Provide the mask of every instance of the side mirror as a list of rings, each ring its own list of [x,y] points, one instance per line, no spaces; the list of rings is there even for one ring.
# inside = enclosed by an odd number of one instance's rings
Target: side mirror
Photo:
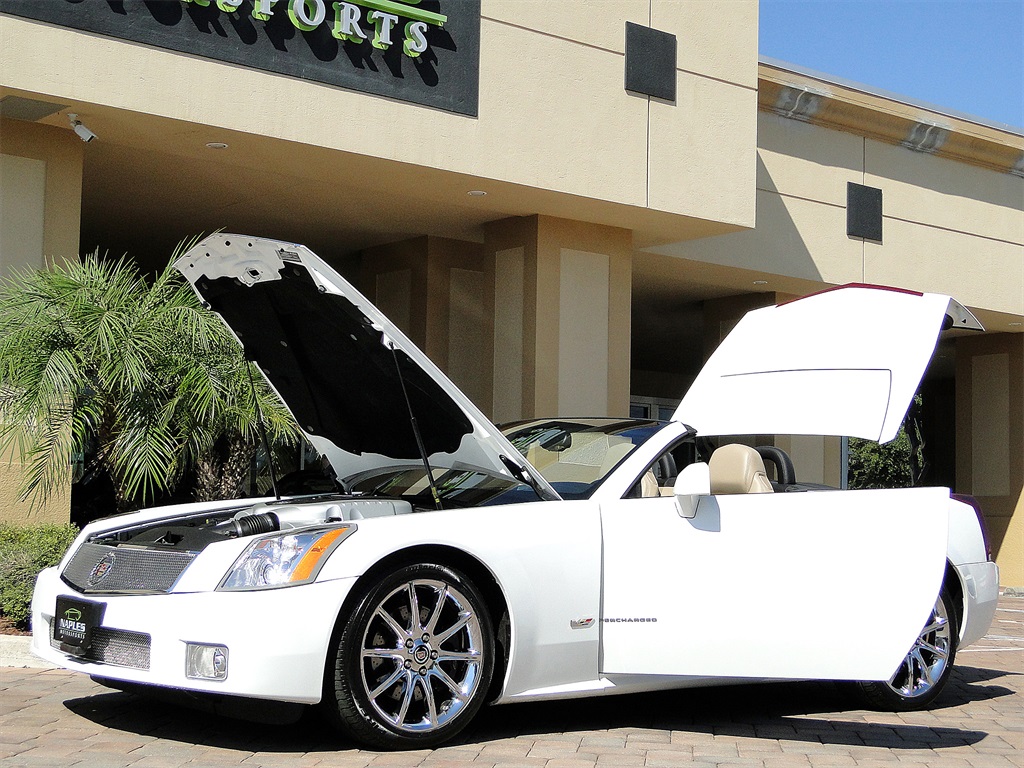
[[[694,518],[700,497],[710,495],[711,487],[709,465],[703,462],[698,462],[686,466],[678,475],[673,490],[680,516],[684,518]]]

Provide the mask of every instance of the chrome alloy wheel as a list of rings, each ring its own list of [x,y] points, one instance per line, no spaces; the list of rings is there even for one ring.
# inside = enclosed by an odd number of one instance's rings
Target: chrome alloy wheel
[[[362,637],[359,663],[363,693],[379,717],[400,731],[423,734],[441,728],[458,716],[474,695],[480,683],[484,638],[480,619],[466,595],[450,584],[432,579],[411,580],[387,594],[374,608]]]
[[[930,616],[918,638],[900,666],[888,683],[893,692],[905,698],[915,698],[928,694],[942,678],[949,662],[953,643],[953,631],[954,625],[950,622],[945,602],[940,594],[933,608]]]

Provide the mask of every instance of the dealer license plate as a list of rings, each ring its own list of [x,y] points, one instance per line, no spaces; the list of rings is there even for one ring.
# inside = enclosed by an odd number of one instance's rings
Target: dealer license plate
[[[64,596],[57,596],[54,621],[54,639],[60,643],[63,651],[74,653],[84,653],[91,643],[93,630],[97,627],[101,626],[106,605],[102,603],[90,602]]]

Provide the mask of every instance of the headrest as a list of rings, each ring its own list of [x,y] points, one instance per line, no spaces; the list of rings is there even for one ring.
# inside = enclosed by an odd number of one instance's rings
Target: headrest
[[[771,493],[773,489],[767,475],[763,461],[755,449],[742,444],[730,444],[718,448],[712,455],[709,465],[712,494]]]

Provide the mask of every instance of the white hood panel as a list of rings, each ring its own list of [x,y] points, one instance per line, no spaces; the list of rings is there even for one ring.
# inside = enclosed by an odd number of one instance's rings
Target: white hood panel
[[[544,496],[559,497],[476,406],[394,325],[355,288],[304,246],[242,235],[220,234],[210,236],[189,250],[175,264],[209,307],[218,313],[294,415],[307,437],[331,462],[339,478],[381,467],[422,465],[408,411],[413,410],[432,467],[473,470],[511,478],[510,463],[518,476],[528,472]]]

